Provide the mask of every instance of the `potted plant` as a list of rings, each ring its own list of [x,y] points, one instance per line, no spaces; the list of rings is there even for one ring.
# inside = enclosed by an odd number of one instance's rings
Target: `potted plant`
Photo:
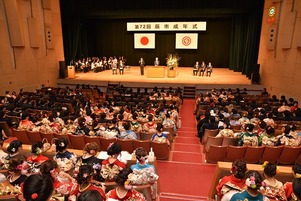
[[[178,66],[178,62],[180,59],[180,57],[176,54],[168,54],[167,59],[166,57],[167,62],[166,62],[168,70],[167,72],[167,76],[170,77],[176,77],[176,69]]]

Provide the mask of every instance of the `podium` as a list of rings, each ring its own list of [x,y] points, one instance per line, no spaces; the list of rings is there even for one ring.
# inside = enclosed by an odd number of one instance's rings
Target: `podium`
[[[68,69],[68,78],[70,79],[74,79],[75,77],[75,67],[73,66],[69,66],[67,67]]]
[[[147,78],[164,78],[165,76],[165,66],[148,66],[146,70],[147,72]]]

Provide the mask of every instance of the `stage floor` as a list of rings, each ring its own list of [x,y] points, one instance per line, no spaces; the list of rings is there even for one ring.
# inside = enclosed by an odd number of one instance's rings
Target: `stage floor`
[[[139,87],[144,86],[163,85],[184,86],[196,86],[197,88],[201,87],[204,88],[207,84],[208,87],[229,86],[238,87],[257,88],[258,86],[252,85],[251,80],[244,75],[240,72],[235,72],[226,68],[214,68],[211,77],[193,76],[193,69],[188,67],[181,67],[177,68],[177,77],[173,78],[167,78],[167,71],[165,74],[165,78],[147,78],[147,68],[145,68],[145,72],[143,76],[140,73],[140,68],[137,66],[130,66],[130,68],[124,70],[124,75],[112,75],[112,71],[110,70],[105,71],[97,73],[92,72],[82,73],[76,73],[75,78],[71,79],[58,79],[58,85],[66,85],[85,84],[105,86],[109,83],[113,83],[122,84],[125,86],[135,86]]]

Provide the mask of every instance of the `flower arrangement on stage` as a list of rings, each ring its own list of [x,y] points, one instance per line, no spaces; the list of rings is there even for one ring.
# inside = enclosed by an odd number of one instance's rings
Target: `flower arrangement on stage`
[[[172,70],[177,67],[178,67],[178,63],[179,65],[178,60],[179,62],[180,58],[177,54],[168,54],[167,59],[166,57],[167,63],[166,61],[167,67],[171,70]]]

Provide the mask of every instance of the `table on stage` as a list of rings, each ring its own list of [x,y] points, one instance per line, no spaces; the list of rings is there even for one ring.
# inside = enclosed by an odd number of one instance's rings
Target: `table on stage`
[[[165,76],[165,66],[148,66],[147,69],[147,78],[164,78]]]

